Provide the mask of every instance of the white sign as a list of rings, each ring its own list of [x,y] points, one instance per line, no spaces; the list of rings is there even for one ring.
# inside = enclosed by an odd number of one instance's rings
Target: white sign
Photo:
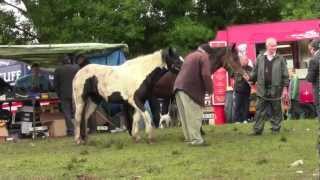
[[[290,35],[291,37],[299,39],[307,39],[320,37],[319,31],[318,33],[317,31],[313,29],[314,30],[307,31],[303,33],[298,34],[294,34]]]
[[[16,80],[17,79],[21,76],[22,72],[21,70],[15,70],[17,71],[12,71],[8,72],[0,73],[0,77],[6,82],[15,82]]]

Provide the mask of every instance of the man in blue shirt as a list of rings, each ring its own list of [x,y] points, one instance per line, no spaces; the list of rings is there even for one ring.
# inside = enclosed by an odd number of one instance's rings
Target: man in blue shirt
[[[52,87],[48,78],[48,77],[43,76],[40,72],[40,69],[39,64],[35,63],[31,65],[31,74],[29,74],[25,76],[18,79],[17,79],[15,87],[16,87],[16,90],[21,91],[23,91],[27,93],[34,93],[47,92],[53,89],[52,88]]]

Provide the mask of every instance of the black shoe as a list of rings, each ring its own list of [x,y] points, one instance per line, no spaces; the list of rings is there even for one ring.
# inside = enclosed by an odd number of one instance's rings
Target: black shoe
[[[262,132],[252,132],[254,133],[250,133],[249,136],[261,136],[262,134]]]
[[[274,134],[279,134],[280,133],[280,129],[275,129],[271,128],[271,133]]]

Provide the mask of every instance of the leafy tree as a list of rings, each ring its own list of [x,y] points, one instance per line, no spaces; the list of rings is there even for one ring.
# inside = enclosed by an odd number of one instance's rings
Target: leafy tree
[[[315,18],[319,18],[320,16],[320,4],[318,1],[312,0],[287,0],[283,5],[283,10],[282,8],[281,14],[283,19],[298,19]]]
[[[15,16],[13,11],[3,10],[0,13],[0,32],[1,30],[0,37],[0,44],[18,44],[25,43],[33,38],[31,33],[29,33],[30,27],[26,24],[22,22],[18,23]]]
[[[66,43],[81,42],[126,43],[129,45],[131,55],[134,56],[150,52],[170,45],[179,47],[184,53],[202,43],[214,38],[214,32],[231,24],[237,24],[270,21],[277,21],[282,18],[287,19],[307,17],[315,17],[319,16],[319,5],[311,0],[287,0],[283,1],[269,0],[177,0],[101,0],[18,0],[15,1],[24,3],[26,10],[9,3],[5,0],[0,0],[0,5],[7,4],[17,9],[29,20],[19,24],[14,20],[12,12],[4,12],[0,10],[0,29],[2,33],[0,36],[0,43],[11,43],[16,44],[34,41],[41,43]],[[304,15],[303,12],[309,12]],[[303,6],[299,5],[300,2]]]
[[[179,52],[183,54],[185,54],[192,49],[194,49],[200,44],[205,42],[214,37],[214,35],[213,30],[198,22],[194,21],[187,17],[184,18],[178,19],[177,19],[174,24],[174,25],[169,31],[167,34],[167,43],[175,47],[180,47]]]
[[[13,30],[15,22],[15,18],[12,14],[8,13],[0,12],[0,30],[1,32],[0,37],[0,42],[1,44],[5,44],[15,42],[16,34],[17,33]]]

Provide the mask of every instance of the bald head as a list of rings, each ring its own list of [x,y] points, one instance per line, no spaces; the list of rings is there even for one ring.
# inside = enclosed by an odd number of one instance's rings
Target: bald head
[[[266,39],[266,46],[267,54],[270,55],[274,55],[276,53],[277,49],[277,40],[275,38],[269,37],[271,38]]]

